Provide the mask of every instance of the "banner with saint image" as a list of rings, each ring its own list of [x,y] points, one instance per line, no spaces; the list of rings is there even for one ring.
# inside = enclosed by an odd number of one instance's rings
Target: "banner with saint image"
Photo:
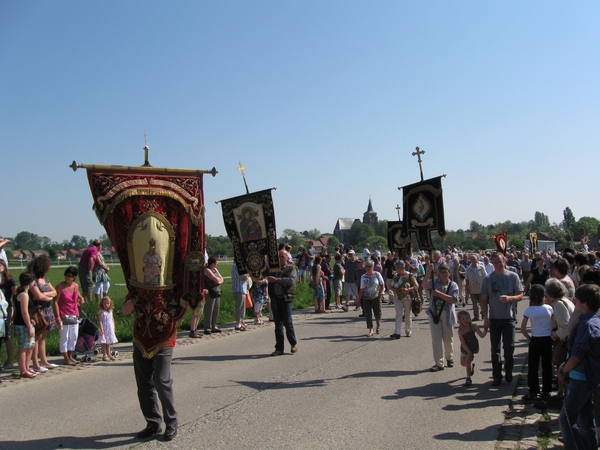
[[[204,258],[205,242],[203,185],[202,172],[191,169],[172,169],[147,167],[91,166],[87,171],[96,214],[117,251],[128,289],[128,297],[133,300],[136,319],[133,332],[134,342],[146,357],[150,357],[169,341],[187,310],[199,313],[204,303],[202,271],[205,263]]]
[[[271,189],[261,191],[227,199],[221,201],[224,223],[227,234],[233,244],[234,258],[239,274],[250,274],[253,279],[262,279],[267,268],[279,269],[277,254],[276,224]]]

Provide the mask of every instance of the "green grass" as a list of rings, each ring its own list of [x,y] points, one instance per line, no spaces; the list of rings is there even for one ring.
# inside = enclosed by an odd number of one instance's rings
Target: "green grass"
[[[121,313],[121,308],[125,300],[127,293],[123,271],[119,265],[111,265],[110,273],[111,285],[109,294],[115,305],[113,313],[115,324],[116,335],[119,342],[130,342],[133,338],[132,332],[133,328],[133,315],[125,316]],[[225,280],[222,289],[223,294],[221,298],[219,319],[219,323],[229,323],[235,321],[235,306],[231,288],[231,264],[222,263],[217,267]],[[293,304],[293,309],[302,309],[313,306],[312,290],[306,283],[298,283],[296,297]],[[48,333],[47,341],[47,355],[55,355],[59,354],[58,350],[59,338],[58,330],[54,330]],[[50,270],[47,276],[54,287],[64,280],[64,271],[66,267],[55,267]],[[93,322],[97,323],[98,308],[95,302],[91,304],[85,304],[83,310]],[[179,326],[179,330],[188,330],[191,313],[187,312]],[[23,269],[11,268],[11,274],[16,280]],[[6,361],[6,352],[4,346],[0,355],[0,361]],[[16,339],[13,337],[16,358],[17,344]],[[248,317],[253,317],[252,311],[248,310]]]

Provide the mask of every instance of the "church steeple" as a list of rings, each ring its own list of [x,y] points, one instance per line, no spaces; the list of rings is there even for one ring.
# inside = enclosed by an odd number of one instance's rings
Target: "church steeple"
[[[377,214],[373,209],[371,198],[369,196],[369,200],[367,210],[363,215],[363,223],[370,225],[373,229],[377,226],[378,218]]]

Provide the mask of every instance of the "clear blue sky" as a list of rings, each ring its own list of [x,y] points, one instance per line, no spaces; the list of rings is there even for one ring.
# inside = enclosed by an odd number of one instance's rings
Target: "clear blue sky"
[[[402,186],[419,180],[418,163],[411,154],[417,145],[426,151],[423,165],[426,178],[447,173],[444,184],[447,229],[468,229],[471,219],[484,224],[532,220],[536,210],[547,214],[551,222],[561,222],[564,208],[569,206],[578,220],[581,216],[600,217],[596,195],[600,130],[600,2],[594,1],[129,1],[0,1],[0,149],[3,187],[0,235],[11,236],[25,230],[60,242],[76,234],[92,239],[104,233],[91,208],[92,200],[84,170],[71,171],[69,163],[142,165],[145,129],[148,135],[152,166],[209,169],[215,166],[220,174],[205,177],[206,234],[225,235],[219,200],[245,193],[237,165],[242,160],[251,191],[277,186],[273,194],[279,235],[284,229],[332,231],[339,216],[362,218],[370,197],[380,219],[396,220]]]

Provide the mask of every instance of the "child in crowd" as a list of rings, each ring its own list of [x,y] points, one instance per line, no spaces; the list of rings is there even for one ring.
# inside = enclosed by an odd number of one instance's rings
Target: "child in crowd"
[[[479,352],[479,343],[476,334],[483,338],[487,335],[488,328],[486,324],[483,331],[475,324],[473,324],[469,312],[465,310],[460,310],[457,315],[459,325],[458,330],[458,334],[461,345],[461,357],[460,362],[463,367],[466,367],[467,378],[466,376],[465,386],[471,386],[472,382],[472,377],[474,373],[474,355]]]
[[[107,362],[116,360],[111,351],[110,345],[118,342],[115,333],[115,327],[113,313],[113,308],[114,306],[112,300],[107,296],[102,298],[98,315],[98,319],[100,336],[97,342],[100,343],[103,355],[103,361]]]
[[[254,325],[263,325],[264,323],[262,319],[262,310],[268,299],[267,289],[268,285],[267,278],[256,282],[252,285],[251,292],[252,297],[254,305],[254,312],[255,316]]]
[[[541,285],[535,284],[531,286],[530,295],[530,306],[524,310],[521,331],[529,342],[528,357],[528,381],[529,393],[523,397],[523,401],[529,401],[536,400],[539,396],[540,390],[538,373],[540,358],[542,363],[542,392],[544,397],[549,397],[552,389],[552,350],[553,342],[551,336],[553,324],[552,323],[553,309],[550,305],[544,304],[545,288]],[[527,331],[527,323],[531,319],[531,336]]]

